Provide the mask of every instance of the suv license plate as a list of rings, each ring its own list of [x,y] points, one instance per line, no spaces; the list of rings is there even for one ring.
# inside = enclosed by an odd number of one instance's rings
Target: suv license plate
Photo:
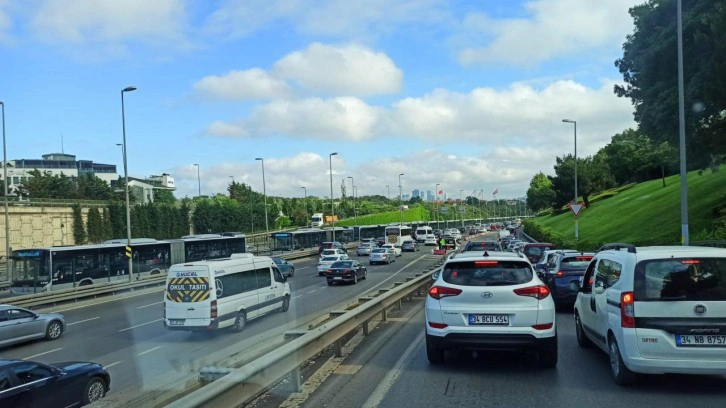
[[[172,326],[180,326],[184,324],[185,320],[186,319],[169,319],[169,325]]]
[[[469,325],[509,325],[509,315],[488,315],[469,315]]]
[[[676,335],[675,338],[677,346],[682,347],[726,347],[726,335]]]

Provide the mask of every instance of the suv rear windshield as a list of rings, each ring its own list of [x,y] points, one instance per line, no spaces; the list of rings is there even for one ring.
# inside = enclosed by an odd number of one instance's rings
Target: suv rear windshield
[[[502,249],[498,242],[487,242],[484,241],[480,242],[469,242],[464,249],[464,251],[482,251],[486,250],[501,251]]]
[[[572,256],[563,258],[561,262],[561,269],[586,269],[593,257],[592,255],[587,255],[581,256]]]
[[[494,261],[485,260],[481,261],[451,262],[446,264],[442,274],[443,280],[448,283],[464,286],[496,286],[517,285],[529,282],[533,279],[532,269],[529,263],[514,260],[510,261]]]
[[[726,301],[726,258],[682,258],[680,259],[650,260],[637,263],[635,271],[634,294],[636,301],[663,301],[678,300],[701,301]]]

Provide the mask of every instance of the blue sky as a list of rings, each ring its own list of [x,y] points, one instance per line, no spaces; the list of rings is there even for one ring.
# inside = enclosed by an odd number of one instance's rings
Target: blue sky
[[[622,80],[612,62],[621,55],[621,46],[633,23],[626,10],[641,1],[533,0],[529,1],[349,0],[222,0],[201,2],[189,0],[125,0],[99,2],[92,0],[0,0],[0,99],[6,103],[8,159],[38,158],[45,153],[60,151],[62,134],[65,152],[99,162],[116,164],[122,173],[121,151],[115,144],[121,141],[120,89],[133,84],[139,90],[125,95],[130,176],[140,177],[167,172],[176,177],[178,198],[197,194],[196,163],[200,164],[203,195],[224,192],[231,176],[262,191],[261,165],[254,157],[264,157],[268,195],[300,196],[305,185],[309,195],[329,196],[329,152],[339,152],[333,161],[334,185],[352,175],[360,195],[397,191],[398,173],[403,173],[404,194],[416,188],[432,191],[437,182],[451,196],[483,189],[487,199],[496,188],[500,197],[523,197],[532,176],[539,171],[551,174],[555,158],[572,152],[572,126],[561,123],[562,117],[578,120],[578,155],[593,154],[614,134],[633,125],[630,101],[613,96],[612,86]]]

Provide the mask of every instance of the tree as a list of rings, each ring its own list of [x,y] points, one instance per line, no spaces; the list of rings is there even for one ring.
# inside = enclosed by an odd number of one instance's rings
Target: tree
[[[177,200],[172,191],[168,190],[156,190],[154,193],[154,202],[161,204],[175,204]]]
[[[60,199],[65,199],[74,198],[76,189],[74,184],[71,178],[62,173],[54,175],[49,171],[40,172],[39,170],[35,169],[28,172],[28,178],[19,189],[20,194],[35,199],[41,198]]]
[[[76,188],[76,197],[80,199],[97,200],[106,200],[114,198],[114,193],[108,183],[91,173],[83,173],[75,180]]]
[[[666,141],[674,146],[678,145],[679,132],[676,25],[676,0],[649,0],[644,4],[631,8],[630,13],[634,20],[634,32],[628,36],[623,46],[623,57],[614,62],[627,85],[615,85],[614,91],[618,96],[630,98],[635,108],[635,119],[643,133],[651,136],[656,144]],[[720,0],[692,0],[683,3],[683,37],[686,120],[686,133],[689,137],[688,151],[691,167],[704,167],[710,159],[710,153],[723,153],[726,149],[726,142],[721,135],[726,125],[726,118],[723,113],[726,108],[726,40],[726,3]]]
[[[577,175],[578,195],[582,196],[583,204],[589,208],[589,196],[593,193],[615,186],[615,181],[602,155],[596,157],[577,158]],[[566,204],[574,199],[575,162],[573,155],[567,155],[563,158],[557,157],[554,169],[557,176],[551,177],[553,188],[556,194],[554,208],[559,208]]]
[[[91,207],[88,212],[87,219],[87,234],[89,243],[99,243],[105,241],[104,234],[104,229],[103,220],[100,213],[99,209],[95,207]]]
[[[73,233],[75,244],[77,245],[86,244],[86,232],[84,224],[82,217],[82,209],[79,204],[72,205],[73,227]]]
[[[654,148],[651,153],[652,162],[659,167],[661,171],[662,186],[666,187],[665,178],[669,168],[673,171],[678,162],[678,150],[667,142],[662,142]]]
[[[535,174],[530,182],[530,186],[526,194],[528,207],[534,211],[538,211],[544,209],[552,207],[555,201],[556,195],[552,182],[544,173],[540,172]]]

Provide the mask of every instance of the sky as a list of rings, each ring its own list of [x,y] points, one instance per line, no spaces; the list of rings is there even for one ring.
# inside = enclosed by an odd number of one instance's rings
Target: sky
[[[6,104],[7,159],[31,159],[62,150],[79,158],[117,165],[123,173],[122,152],[121,90],[130,85],[138,89],[124,94],[129,176],[138,177],[168,173],[175,177],[178,198],[198,195],[197,167],[203,196],[224,193],[232,179],[263,191],[262,157],[267,195],[330,197],[330,164],[336,197],[344,180],[350,195],[352,178],[359,195],[398,195],[399,173],[404,195],[415,189],[434,191],[436,183],[449,196],[480,194],[486,199],[524,196],[534,173],[552,174],[556,157],[574,153],[574,126],[561,119],[577,120],[577,157],[593,155],[615,134],[634,125],[631,101],[614,95],[612,86],[623,82],[613,62],[622,55],[622,44],[634,28],[628,9],[644,0],[498,0],[458,1],[434,0],[108,0],[0,0],[0,100]]]

